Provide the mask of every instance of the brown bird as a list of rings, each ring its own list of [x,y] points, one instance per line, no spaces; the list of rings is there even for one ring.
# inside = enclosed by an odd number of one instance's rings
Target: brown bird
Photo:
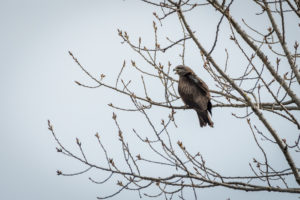
[[[180,65],[174,69],[175,73],[179,75],[178,91],[181,97],[185,104],[196,111],[199,119],[200,125],[202,127],[207,125],[207,124],[212,127],[213,127],[213,123],[210,117],[209,113],[212,114],[211,109],[212,109],[212,105],[210,99],[210,93],[208,87],[205,82],[198,77],[196,75],[192,70],[192,69],[186,66]]]

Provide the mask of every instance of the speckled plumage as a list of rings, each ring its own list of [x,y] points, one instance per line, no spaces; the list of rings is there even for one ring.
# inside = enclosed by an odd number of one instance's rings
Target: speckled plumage
[[[210,101],[210,94],[207,84],[198,77],[196,75],[189,67],[180,65],[174,69],[179,76],[179,78],[178,91],[181,97],[185,104],[194,109],[197,113],[201,127],[206,126],[207,124],[212,127],[213,127],[213,123],[210,117],[209,113],[211,114],[212,105]]]

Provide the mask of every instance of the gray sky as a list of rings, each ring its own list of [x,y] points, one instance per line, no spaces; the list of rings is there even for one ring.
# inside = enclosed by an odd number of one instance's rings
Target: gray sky
[[[84,1],[58,0],[45,1],[37,0],[0,0],[0,58],[1,62],[0,73],[0,86],[1,90],[0,111],[0,199],[10,200],[25,199],[35,200],[60,199],[94,199],[98,196],[106,195],[118,188],[115,182],[105,185],[94,185],[87,179],[91,175],[100,180],[107,176],[103,173],[94,171],[90,174],[73,177],[56,177],[57,168],[68,174],[84,168],[76,162],[56,153],[56,145],[47,128],[47,119],[51,119],[58,137],[71,149],[76,152],[75,137],[80,138],[91,158],[100,161],[104,161],[93,135],[98,131],[108,146],[112,156],[118,157],[120,150],[117,138],[117,130],[111,118],[113,110],[106,105],[111,102],[128,107],[132,106],[127,99],[104,88],[92,90],[79,87],[73,82],[76,80],[87,84],[92,83],[76,65],[68,54],[69,49],[91,73],[99,77],[101,73],[105,73],[107,83],[113,84],[124,59],[129,63],[131,59],[139,59],[126,45],[122,45],[117,34],[117,28],[125,30],[137,41],[139,36],[145,37],[145,43],[152,42],[153,33],[152,26],[154,8],[138,1],[128,0],[103,1],[97,0]],[[174,129],[172,137],[175,142],[180,138],[193,152],[200,151],[211,165],[227,173],[237,175],[249,172],[248,163],[259,153],[245,123],[232,117],[229,110],[214,109],[213,117],[216,127],[212,129],[200,129],[195,113],[191,111],[180,111],[177,117],[180,128]],[[297,199],[297,195],[290,195],[274,193],[248,193],[217,188],[198,191],[198,196],[202,199],[260,199]],[[132,113],[117,112],[122,127],[129,132],[133,127],[149,135],[148,130],[141,115]],[[200,61],[199,54],[191,49],[186,61],[199,75],[205,71],[198,68]],[[176,37],[180,28],[175,18],[171,18],[164,34]],[[214,17],[203,21],[206,32],[200,32],[202,39],[214,33],[211,22],[219,18]],[[137,193],[125,192],[113,199],[139,199]],[[166,118],[169,111],[156,109],[150,114],[155,118]],[[195,26],[204,13],[194,16],[189,16]],[[135,79],[135,74],[130,71],[126,74],[128,79]],[[133,151],[143,153],[142,146],[138,144]],[[176,56],[171,60],[175,64],[181,60]],[[282,158],[274,157],[280,167]],[[157,173],[148,168],[147,174]],[[157,91],[153,90],[151,94],[162,95]],[[218,59],[223,62],[224,53]],[[207,79],[208,83],[213,86],[212,80]],[[241,62],[232,59],[232,64]],[[169,57],[161,58],[165,63]],[[275,147],[274,154],[279,151]],[[129,141],[135,141],[129,136]],[[211,39],[207,39],[207,46]],[[235,128],[237,123],[239,128]],[[188,131],[183,131],[188,127]]]

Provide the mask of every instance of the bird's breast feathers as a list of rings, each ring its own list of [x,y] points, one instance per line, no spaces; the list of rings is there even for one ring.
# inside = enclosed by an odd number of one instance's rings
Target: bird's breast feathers
[[[207,104],[209,100],[209,98],[203,94],[202,93],[198,86],[191,80],[190,80],[186,77],[180,77],[178,87],[178,91],[182,99],[185,103],[186,104],[194,108],[205,110],[207,109]]]
[[[187,101],[191,101],[191,100],[195,99],[195,98],[198,94],[199,93],[197,88],[198,87],[193,84],[191,84],[189,80],[183,77],[184,78],[180,78],[179,82],[178,91],[180,95],[185,102]]]

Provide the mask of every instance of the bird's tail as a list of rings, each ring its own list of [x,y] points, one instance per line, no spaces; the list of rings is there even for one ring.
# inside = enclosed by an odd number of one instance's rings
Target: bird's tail
[[[211,127],[213,127],[214,124],[211,119],[207,111],[200,111],[198,110],[196,111],[199,119],[200,125],[202,127],[207,125],[207,124]]]

